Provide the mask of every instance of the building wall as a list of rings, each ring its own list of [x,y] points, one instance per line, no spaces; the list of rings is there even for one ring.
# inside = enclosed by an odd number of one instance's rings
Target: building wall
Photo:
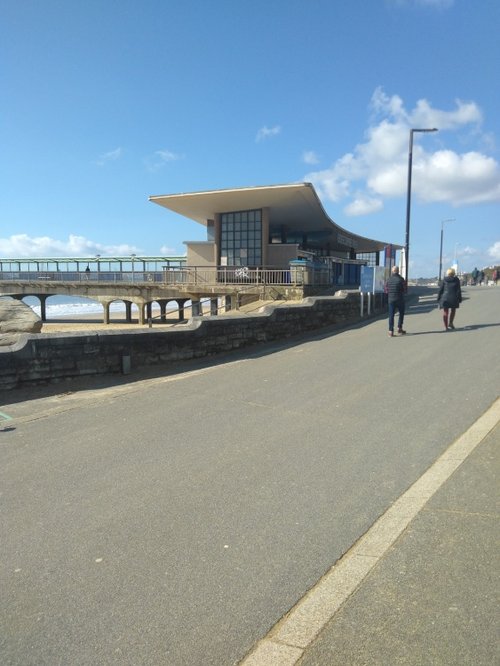
[[[207,241],[186,242],[187,250],[187,266],[216,266],[215,249],[215,243]]]

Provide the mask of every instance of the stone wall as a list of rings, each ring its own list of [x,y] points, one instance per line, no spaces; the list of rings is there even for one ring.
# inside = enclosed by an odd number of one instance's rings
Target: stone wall
[[[0,390],[59,381],[69,378],[127,372],[148,366],[166,366],[170,363],[206,357],[266,342],[282,340],[329,326],[353,323],[361,319],[359,293],[341,293],[328,297],[311,297],[296,305],[278,306],[269,305],[260,312],[251,315],[237,314],[209,317],[197,317],[184,326],[162,331],[150,329],[129,332],[97,331],[89,333],[31,334],[22,335],[16,345],[0,350]]]

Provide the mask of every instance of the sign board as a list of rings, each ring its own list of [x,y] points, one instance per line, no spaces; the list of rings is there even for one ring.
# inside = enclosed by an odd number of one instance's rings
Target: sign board
[[[380,266],[376,266],[374,270],[374,290],[373,288],[374,293],[384,293],[385,289],[386,275],[386,268]]]
[[[372,293],[374,290],[374,267],[368,266],[361,266],[360,288],[361,293]]]

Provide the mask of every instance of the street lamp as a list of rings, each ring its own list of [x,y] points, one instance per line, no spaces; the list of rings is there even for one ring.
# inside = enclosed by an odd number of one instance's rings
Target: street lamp
[[[96,254],[97,266],[97,278],[99,281],[100,265],[100,259],[101,255],[100,254]]]
[[[438,131],[437,128],[410,129],[409,140],[408,175],[407,188],[407,198],[406,221],[405,250],[405,278],[407,284],[408,282],[409,260],[409,247],[410,225],[411,192],[412,164],[413,138],[413,134],[416,132],[433,132]]]
[[[453,265],[457,274],[458,274],[458,260],[457,249],[460,244],[461,243],[457,242],[455,243],[454,256],[454,263]]]
[[[438,281],[439,285],[441,283],[442,269],[442,263],[443,241],[443,234],[444,224],[448,222],[452,222],[455,221],[455,218],[450,218],[448,219],[442,220],[441,224],[440,245],[439,271]]]

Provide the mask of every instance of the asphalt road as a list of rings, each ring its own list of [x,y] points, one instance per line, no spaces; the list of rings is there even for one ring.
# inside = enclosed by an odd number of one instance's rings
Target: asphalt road
[[[451,442],[469,427],[500,395],[500,288],[468,288],[456,319],[457,331],[445,333],[431,291],[407,312],[406,336],[389,339],[384,319],[346,330],[229,356],[210,365],[184,365],[184,372],[120,385],[101,381],[100,387],[51,395],[33,390],[21,401],[19,392],[3,394],[0,411],[13,418],[0,424],[0,559],[0,663],[5,666],[112,665],[224,666],[237,663],[268,630],[429,466]]]

